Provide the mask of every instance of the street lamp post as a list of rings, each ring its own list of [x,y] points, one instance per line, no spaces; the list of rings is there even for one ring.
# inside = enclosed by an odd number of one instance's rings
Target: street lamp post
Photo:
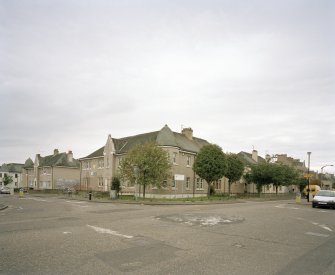
[[[323,172],[323,168],[331,166],[335,166],[332,164],[330,165],[325,165],[321,167],[321,169],[320,182],[321,188],[323,188],[322,179]]]
[[[310,196],[309,198],[310,194],[310,177],[309,173],[310,169],[310,158],[311,152],[307,152],[308,156],[308,182],[307,197],[307,202],[311,201],[310,200]]]

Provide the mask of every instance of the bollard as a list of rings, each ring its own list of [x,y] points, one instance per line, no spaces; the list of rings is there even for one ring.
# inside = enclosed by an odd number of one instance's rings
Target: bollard
[[[92,192],[89,192],[89,200],[91,200],[92,196]]]
[[[296,203],[301,203],[301,195],[302,194],[298,193],[296,195]]]
[[[24,188],[20,188],[19,193],[19,197],[23,197],[24,196],[23,189]]]

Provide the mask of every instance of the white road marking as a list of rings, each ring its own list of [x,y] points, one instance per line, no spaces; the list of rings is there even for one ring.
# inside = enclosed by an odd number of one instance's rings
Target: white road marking
[[[317,233],[311,232],[307,232],[304,234],[309,235],[320,237],[326,237],[324,238],[329,237],[329,235]]]
[[[320,227],[328,231],[332,232],[333,230],[325,225],[326,224],[321,224],[314,222],[312,222],[312,224]]]
[[[333,230],[325,225],[319,225],[320,227],[331,232],[333,231]]]
[[[76,201],[66,201],[64,202],[70,203],[76,205],[80,207],[88,207],[88,205],[82,205],[80,204],[84,203],[86,202],[78,201],[80,202]]]
[[[123,237],[129,239],[133,238],[133,236],[132,236],[121,234],[117,232],[112,230],[99,227],[88,225],[87,226],[93,229],[97,232],[103,234],[110,234],[116,236]]]
[[[20,198],[23,199],[28,199],[32,200],[45,202],[49,202],[49,201],[42,199],[35,198],[29,197],[25,197],[27,198]]]
[[[63,234],[72,234],[72,232],[65,232],[67,231],[63,232]]]
[[[295,207],[291,207],[284,204],[280,204],[280,205],[275,206],[276,208],[287,209],[300,210],[300,208]]]

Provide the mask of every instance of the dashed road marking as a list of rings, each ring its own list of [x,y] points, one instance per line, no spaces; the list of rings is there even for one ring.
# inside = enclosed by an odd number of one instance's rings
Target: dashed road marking
[[[309,235],[320,237],[324,237],[325,238],[330,236],[326,234],[324,234],[316,233],[312,232],[307,232],[304,234]]]
[[[133,236],[127,235],[125,235],[109,229],[98,227],[90,225],[86,225],[91,228],[97,232],[103,234],[108,234],[116,236],[123,237],[129,239],[133,238]]]
[[[34,198],[30,197],[25,197],[27,198],[20,198],[23,199],[27,199],[36,201],[47,202],[51,202],[43,199]]]
[[[88,205],[80,205],[86,202],[80,201],[66,201],[64,202],[68,203],[81,207],[88,207]]]

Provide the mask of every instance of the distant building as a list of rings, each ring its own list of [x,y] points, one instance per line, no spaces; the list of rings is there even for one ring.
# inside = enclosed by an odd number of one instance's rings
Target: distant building
[[[299,159],[291,158],[293,157],[288,157],[287,154],[277,154],[273,156],[274,160],[275,163],[279,163],[284,164],[290,166],[294,168],[299,172],[300,176],[304,176],[302,175],[307,172],[307,167],[305,166],[305,162],[301,162]]]
[[[264,162],[279,163],[287,165],[292,167],[296,169],[302,177],[307,170],[304,162],[300,162],[300,160],[289,157],[285,154],[278,154],[271,156],[268,154],[263,158],[259,156],[257,151],[253,149],[252,153],[240,152],[238,155],[240,159],[245,165],[245,174],[250,170],[250,166],[255,164]],[[257,193],[256,184],[252,183],[248,185],[243,178],[240,181],[240,183],[244,183],[245,192],[250,193]],[[294,185],[288,186],[278,186],[278,193],[285,193],[297,191],[298,187]],[[272,184],[263,186],[262,193],[276,193],[276,187]]]
[[[5,163],[0,166],[0,187],[5,185],[4,184],[3,182],[4,180],[5,174],[12,177],[12,182],[8,187],[18,188],[21,187],[22,179],[22,170],[23,164],[14,163],[10,163],[6,164]]]
[[[245,174],[251,170],[251,166],[259,163],[266,162],[266,160],[258,155],[258,151],[253,149],[252,153],[250,153],[242,151],[237,154],[237,155],[241,161],[242,161],[245,166],[245,170],[244,172]],[[256,183],[247,183],[245,179],[242,177],[238,183],[235,184],[239,186],[239,192],[237,193],[257,193]]]
[[[36,155],[34,163],[29,157],[23,166],[22,185],[28,188],[37,190],[54,189],[76,188],[79,186],[80,178],[80,165],[78,160],[74,159],[72,151],[60,153],[59,153],[58,149],[55,149],[53,154],[43,157],[39,154]]]
[[[80,190],[106,191],[110,190],[112,178],[117,175],[120,163],[127,154],[127,152],[137,145],[151,142],[155,143],[169,153],[172,165],[172,175],[180,175],[182,180],[177,180],[169,179],[164,187],[160,189],[150,186],[146,188],[146,197],[164,197],[168,198],[181,197],[204,196],[207,194],[207,185],[206,181],[197,176],[192,169],[195,157],[202,147],[210,143],[206,140],[192,136],[194,131],[190,128],[184,128],[181,133],[173,132],[166,124],[161,130],[117,139],[113,138],[109,135],[105,145],[89,155],[80,159],[81,167],[81,175]],[[135,192],[135,187],[123,181],[122,186],[122,192],[132,194]],[[214,185],[221,193],[221,180]]]

